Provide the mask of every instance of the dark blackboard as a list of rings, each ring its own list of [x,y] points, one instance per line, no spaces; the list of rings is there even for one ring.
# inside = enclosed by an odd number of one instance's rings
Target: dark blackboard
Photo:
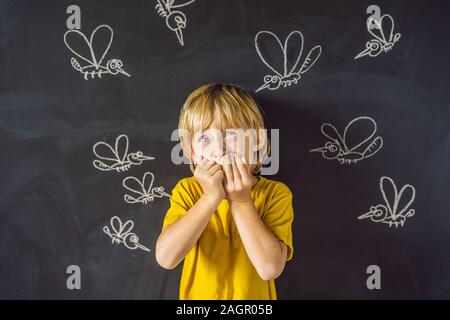
[[[191,174],[187,165],[175,165],[171,160],[171,151],[177,142],[170,139],[173,130],[177,128],[179,110],[187,95],[199,85],[210,82],[235,83],[252,92],[264,111],[267,128],[280,129],[280,166],[278,174],[266,177],[287,183],[294,195],[294,256],[277,282],[279,299],[340,298],[450,298],[450,210],[448,199],[450,188],[450,111],[448,19],[446,1],[376,1],[383,14],[390,14],[401,37],[388,52],[354,59],[372,38],[366,27],[368,1],[264,1],[260,0],[212,1],[200,0],[179,9],[186,15],[187,24],[183,32],[183,47],[155,8],[156,1],[80,1],[76,3],[81,8],[81,32],[89,36],[97,26],[108,25],[115,33],[104,63],[115,57],[123,62],[122,69],[130,75],[106,73],[92,79],[71,65],[71,54],[64,42],[69,1],[2,1],[0,5],[0,102],[1,185],[0,200],[0,298],[177,299],[181,264],[175,271],[166,271],[156,264],[154,247],[169,203],[167,197],[157,197],[145,204],[125,202],[123,179],[129,176],[142,177],[147,171],[155,174],[154,185],[169,192],[178,180]],[[320,57],[295,85],[254,93],[271,70],[262,62],[255,48],[255,35],[262,30],[270,31],[283,41],[293,31],[300,30],[304,37],[304,56],[316,45],[322,46]],[[377,123],[376,135],[383,138],[382,148],[373,155],[351,164],[341,164],[309,150],[326,145],[327,139],[321,132],[322,124],[329,123],[342,133],[347,124],[359,117],[368,117]],[[384,203],[379,185],[380,177],[391,177],[399,189],[408,183],[415,188],[415,198],[407,210],[414,209],[414,214],[398,226],[358,218],[373,206]],[[129,138],[129,152],[139,152],[155,158],[130,167],[127,171],[103,171],[94,167],[93,145],[101,141],[112,145],[121,133]],[[133,232],[140,237],[138,242],[152,251],[128,249],[124,244],[114,243],[103,230],[113,216],[134,221]],[[381,290],[368,290],[366,268],[375,264],[381,268]],[[66,285],[69,265],[78,265],[81,271],[81,290],[69,290]],[[362,128],[352,139],[361,139],[366,132]],[[272,62],[281,65],[281,55]],[[87,63],[78,57],[81,66]]]

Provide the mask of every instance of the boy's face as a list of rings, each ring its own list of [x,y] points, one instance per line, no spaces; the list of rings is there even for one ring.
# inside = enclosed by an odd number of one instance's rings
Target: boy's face
[[[251,163],[250,160],[254,159],[251,151],[255,150],[256,134],[251,129],[249,130],[234,128],[230,128],[222,129],[219,120],[215,119],[208,128],[202,131],[198,131],[194,134],[193,141],[194,162],[197,163],[204,158],[221,164],[224,160],[224,156],[228,153],[236,153],[241,157],[245,157],[247,163]]]

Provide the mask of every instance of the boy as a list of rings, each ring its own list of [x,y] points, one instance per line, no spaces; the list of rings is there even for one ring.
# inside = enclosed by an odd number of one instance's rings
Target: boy
[[[254,175],[262,169],[261,157],[247,156],[256,150],[267,149],[268,142],[260,109],[250,95],[244,90],[236,86],[219,84],[207,84],[192,92],[181,109],[179,125],[181,146],[190,160],[190,165],[193,176],[181,179],[172,190],[170,205],[164,220],[162,230],[156,244],[156,260],[165,269],[173,269],[184,259],[179,295],[179,299],[277,299],[274,279],[282,273],[286,262],[292,258],[293,250],[291,229],[293,220],[292,193],[284,183]],[[257,133],[246,137],[250,143],[243,139],[243,130]]]

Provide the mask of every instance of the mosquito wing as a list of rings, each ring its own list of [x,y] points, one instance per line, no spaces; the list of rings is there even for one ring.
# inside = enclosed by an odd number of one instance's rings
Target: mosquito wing
[[[307,72],[316,62],[320,56],[322,51],[322,47],[319,45],[318,45],[311,49],[306,58],[299,71],[302,74]]]

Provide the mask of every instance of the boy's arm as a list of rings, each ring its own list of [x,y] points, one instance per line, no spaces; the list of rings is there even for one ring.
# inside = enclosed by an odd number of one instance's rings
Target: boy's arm
[[[240,157],[235,154],[233,155],[227,155],[223,167],[226,179],[226,189],[230,206],[231,212],[247,254],[261,278],[265,280],[271,280],[276,278],[283,272],[287,257],[287,246],[275,236],[275,235],[264,223],[261,219],[255,207],[251,197],[252,177],[249,164],[245,163]]]
[[[234,203],[230,200],[230,205],[231,211],[242,241],[249,257],[251,261],[261,278],[265,280],[271,280],[277,278],[282,272],[285,266],[287,255],[287,246],[272,233],[262,221],[252,201],[244,202],[238,202]]]
[[[165,228],[158,238],[156,245],[156,259],[159,265],[167,269],[173,269],[181,262],[196,243],[217,207],[225,195],[225,192],[222,185],[223,173],[220,166],[213,162],[205,159],[199,162],[195,170],[194,175],[202,187],[203,193],[197,202],[181,217],[176,221]]]
[[[182,217],[175,222],[165,228],[158,238],[156,245],[156,259],[159,265],[166,269],[174,269],[185,257],[197,241],[215,210],[221,201],[221,198],[213,195],[207,195],[203,194],[193,207],[188,210]]]

